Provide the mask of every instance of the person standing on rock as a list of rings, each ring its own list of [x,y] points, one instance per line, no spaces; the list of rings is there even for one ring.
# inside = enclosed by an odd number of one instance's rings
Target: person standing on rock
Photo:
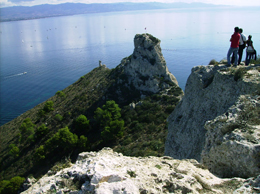
[[[252,57],[255,52],[253,45],[252,37],[250,34],[248,37],[247,44],[248,45],[247,48],[246,52],[247,50],[246,57],[246,64],[244,65],[248,66],[250,61]]]
[[[230,57],[232,53],[234,56],[234,65],[237,66],[238,61],[237,57],[239,46],[239,42],[240,38],[239,29],[240,28],[236,27],[234,28],[234,32],[230,39],[231,45],[228,51],[227,56],[227,66],[231,66],[231,62]]]
[[[246,41],[247,41],[246,37],[243,33],[243,29],[241,27],[239,30],[240,37],[239,44],[238,57],[239,55],[238,61],[238,65],[240,64],[242,59],[243,53],[243,51],[246,46]],[[234,55],[232,55],[232,58],[231,63],[234,63],[235,59]]]

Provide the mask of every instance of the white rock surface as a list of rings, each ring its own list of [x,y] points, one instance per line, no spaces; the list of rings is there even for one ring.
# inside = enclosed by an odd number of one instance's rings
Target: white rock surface
[[[85,193],[108,194],[115,194],[119,193],[130,194],[139,194],[152,193],[156,194],[163,193],[232,193],[236,188],[237,184],[242,185],[244,179],[220,179],[212,174],[195,160],[176,160],[170,157],[149,157],[141,158],[122,156],[124,155],[114,152],[109,148],[105,148],[98,152],[86,152],[80,154],[77,161],[72,167],[61,170],[54,175],[46,175],[39,180],[32,186],[28,190],[23,192],[23,194],[32,194],[49,193],[53,192],[58,193],[76,193],[81,194]],[[75,185],[79,187],[77,189]]]
[[[202,163],[208,167],[210,171],[222,177],[233,177],[237,176],[244,177],[252,177],[260,174],[260,125],[257,125],[247,120],[255,118],[259,120],[256,124],[260,124],[260,96],[241,95],[236,103],[232,106],[223,114],[212,120],[206,122],[205,127],[207,129],[205,146],[202,152]],[[259,113],[256,112],[258,108]]]
[[[184,96],[173,112],[168,118],[168,134],[165,146],[165,155],[180,159],[193,158],[203,162],[212,171],[222,176],[232,177],[234,175],[244,177],[256,176],[260,173],[259,156],[260,152],[259,147],[259,133],[256,126],[249,127],[253,131],[254,142],[250,142],[247,138],[243,138],[247,132],[247,128],[243,128],[243,119],[240,115],[240,110],[246,107],[245,102],[241,99],[247,95],[248,99],[247,102],[253,106],[259,106],[260,90],[260,65],[255,65],[247,67],[227,68],[223,65],[216,66],[211,65],[207,66],[198,66],[193,68],[186,85]],[[239,71],[246,72],[242,78],[236,77]],[[229,125],[238,126],[230,129]]]

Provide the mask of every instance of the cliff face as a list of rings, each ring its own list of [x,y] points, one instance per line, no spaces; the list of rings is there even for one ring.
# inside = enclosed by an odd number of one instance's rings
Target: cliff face
[[[240,176],[245,177],[254,176],[260,173],[259,165],[260,143],[259,122],[260,79],[259,66],[231,68],[227,68],[223,65],[215,66],[210,65],[208,66],[202,66],[194,67],[187,81],[184,96],[173,112],[168,118],[168,134],[165,146],[165,155],[180,159],[189,158],[194,158],[206,165],[211,171],[221,176]]]
[[[51,171],[28,189],[24,194],[39,193],[50,193],[55,191],[55,193],[87,193],[104,194],[121,193],[128,194],[132,193],[136,194],[152,193],[156,194],[167,193],[231,193],[237,186],[244,181],[241,179],[221,179],[213,175],[196,161],[194,160],[176,160],[169,157],[147,157],[141,158],[131,157],[127,157],[115,152],[109,148],[104,148],[98,152],[85,152],[80,154],[76,163],[70,167],[57,172]]]

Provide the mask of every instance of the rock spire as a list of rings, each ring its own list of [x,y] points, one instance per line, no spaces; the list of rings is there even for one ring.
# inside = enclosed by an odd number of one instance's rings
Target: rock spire
[[[176,78],[170,73],[166,65],[166,62],[162,54],[160,44],[161,41],[155,37],[151,35],[146,33],[147,34],[137,34],[134,39],[134,49],[133,54],[126,58],[121,61],[120,67],[123,67],[124,73],[128,75],[130,80],[136,88],[140,90],[145,91],[156,93],[163,89],[169,88],[171,84],[178,85]]]

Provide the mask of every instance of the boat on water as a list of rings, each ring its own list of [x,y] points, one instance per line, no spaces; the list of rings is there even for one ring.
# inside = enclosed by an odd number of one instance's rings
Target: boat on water
[[[27,72],[22,73],[25,74],[27,74]]]

